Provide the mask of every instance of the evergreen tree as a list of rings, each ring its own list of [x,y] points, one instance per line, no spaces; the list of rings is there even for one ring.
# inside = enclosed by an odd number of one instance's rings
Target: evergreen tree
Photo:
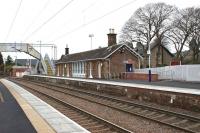
[[[3,57],[0,51],[0,73],[4,71],[4,64]]]
[[[8,54],[7,59],[5,63],[7,67],[8,66],[11,65],[11,66],[14,65],[14,62],[11,56],[9,55]]]
[[[12,68],[12,67],[14,64],[14,62],[11,56],[9,55],[8,54],[7,59],[5,63],[5,67],[7,67],[5,69],[7,74],[9,74],[11,72]]]

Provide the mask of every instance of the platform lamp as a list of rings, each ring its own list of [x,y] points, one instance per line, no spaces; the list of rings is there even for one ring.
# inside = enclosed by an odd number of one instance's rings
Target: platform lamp
[[[148,30],[148,43],[147,41],[148,47],[147,53],[149,65],[148,78],[149,82],[151,82],[151,54],[150,41],[150,34]]]
[[[92,49],[92,37],[94,37],[94,34],[89,34],[89,36],[91,39],[91,51]]]
[[[41,40],[37,41],[38,43],[39,41],[40,51],[40,57],[39,68],[41,68],[41,65],[42,61],[41,63],[42,59],[41,47],[41,43],[42,43]],[[41,73],[40,69],[39,71],[38,71],[40,75]]]

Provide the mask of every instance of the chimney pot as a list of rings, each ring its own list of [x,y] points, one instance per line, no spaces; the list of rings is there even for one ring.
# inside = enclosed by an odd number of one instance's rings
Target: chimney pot
[[[114,33],[114,29],[110,28],[109,30],[109,34],[107,34],[108,38],[108,46],[111,46],[116,44],[116,35],[118,35]]]
[[[109,32],[110,33],[112,33],[112,29],[110,27]]]
[[[69,53],[68,43],[67,45],[66,43],[65,54],[66,55],[70,54]]]
[[[110,33],[114,33],[114,29],[111,29],[112,32]]]

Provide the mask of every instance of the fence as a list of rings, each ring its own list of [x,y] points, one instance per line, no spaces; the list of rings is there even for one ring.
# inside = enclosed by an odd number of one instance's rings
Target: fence
[[[176,66],[170,66],[155,68],[151,68],[151,72],[154,73],[158,74],[158,79],[167,79],[172,80],[189,81],[200,82],[200,65],[178,65]],[[148,73],[149,68],[144,68],[146,69],[136,69],[135,72],[146,73]]]

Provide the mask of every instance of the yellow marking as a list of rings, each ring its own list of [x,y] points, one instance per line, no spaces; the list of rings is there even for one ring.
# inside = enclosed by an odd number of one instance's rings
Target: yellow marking
[[[2,93],[0,91],[0,102],[4,102],[4,99]]]
[[[13,88],[13,86],[9,85],[6,81],[6,79],[0,79],[0,82],[4,84],[8,89],[14,97],[19,104],[26,115],[34,127],[36,129],[37,133],[55,133],[54,129],[40,116],[40,114],[34,110],[30,104],[28,104],[28,102],[16,92]]]

